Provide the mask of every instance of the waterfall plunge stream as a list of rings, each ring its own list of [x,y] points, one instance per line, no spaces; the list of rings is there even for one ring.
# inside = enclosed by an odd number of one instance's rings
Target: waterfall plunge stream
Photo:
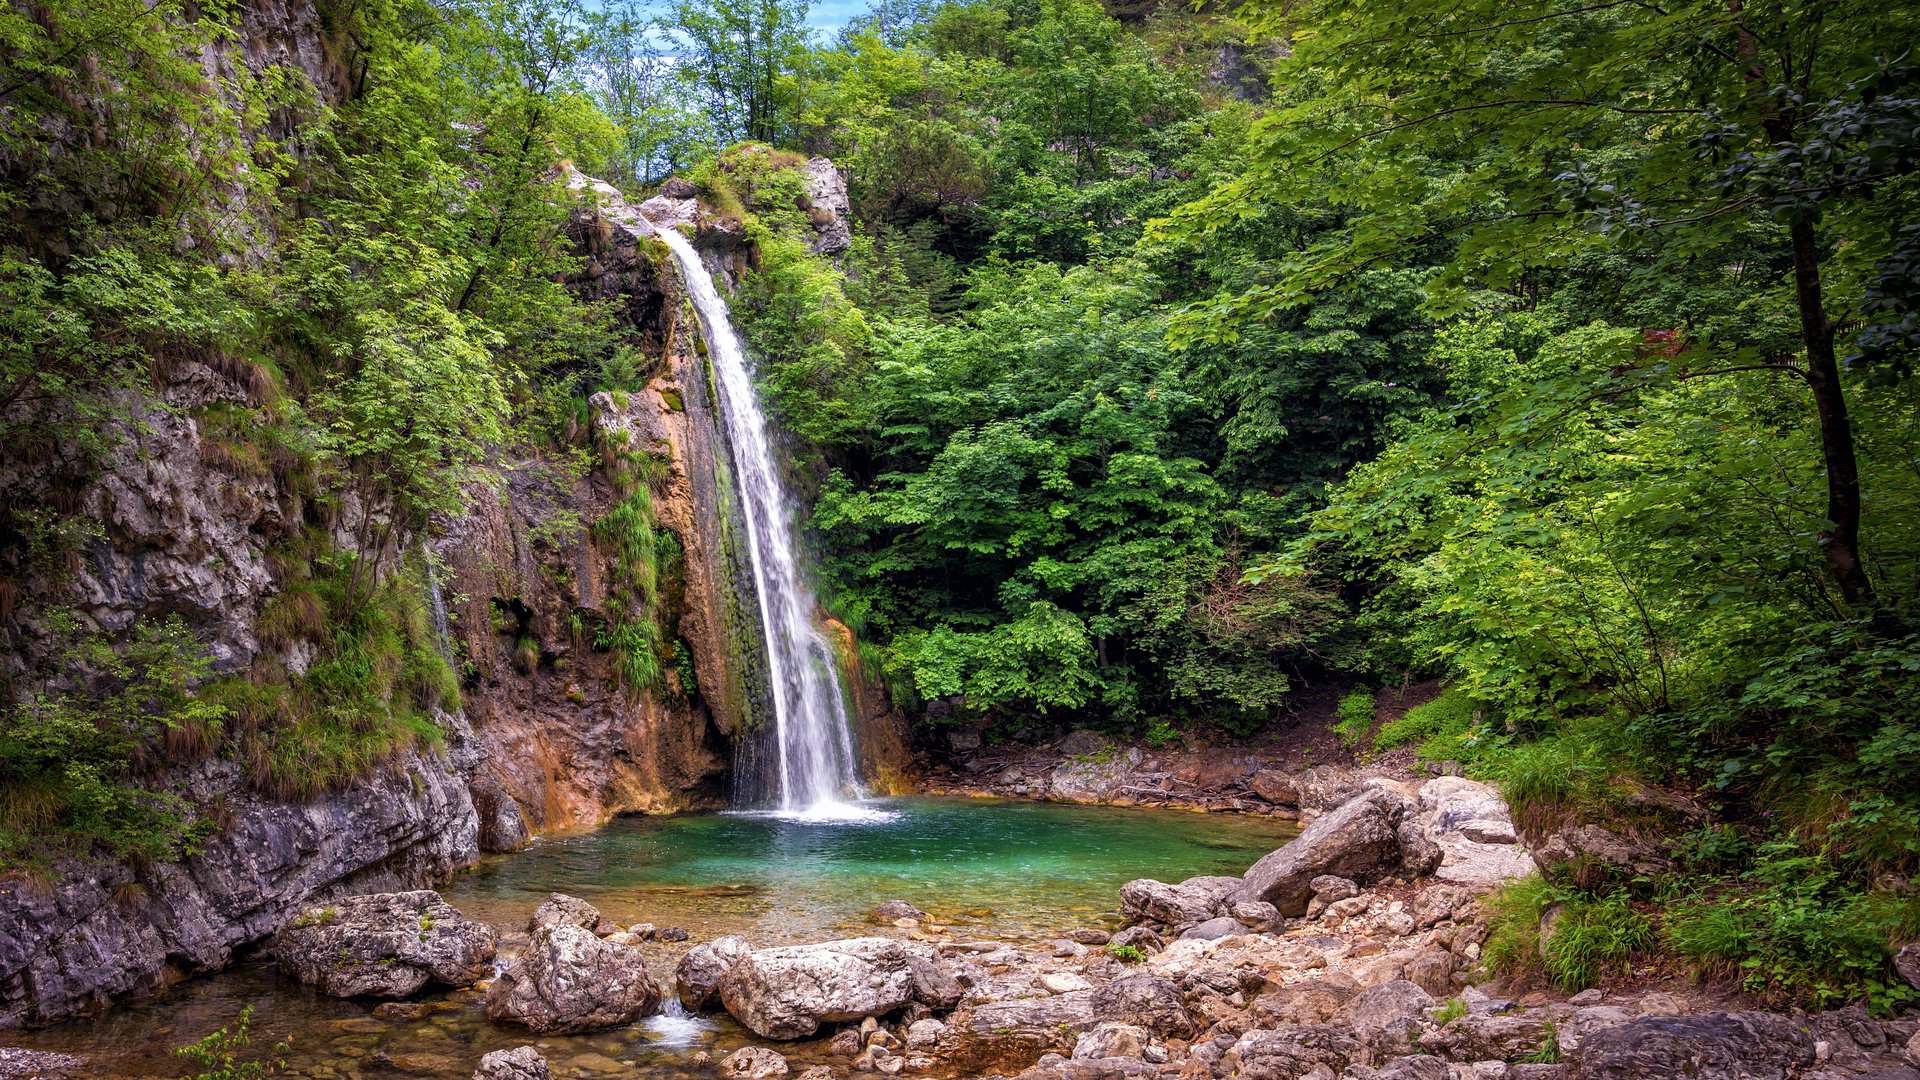
[[[669,226],[655,231],[673,252],[703,327],[747,533],[752,572],[766,649],[778,758],[778,792],[740,792],[748,805],[821,821],[875,819],[888,815],[852,801],[860,795],[849,718],[836,677],[832,648],[812,619],[816,601],[801,572],[790,517],[792,505],[781,479],[767,420],[761,409],[742,347],[714,281],[687,238]]]

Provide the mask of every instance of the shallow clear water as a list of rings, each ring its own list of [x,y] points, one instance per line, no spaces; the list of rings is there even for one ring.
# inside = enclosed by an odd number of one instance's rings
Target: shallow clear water
[[[1238,873],[1297,831],[1289,823],[1247,816],[918,797],[865,804],[883,812],[862,823],[829,824],[755,813],[622,818],[592,832],[542,839],[526,852],[491,858],[441,891],[456,908],[515,932],[548,892],[563,891],[588,899],[615,921],[685,927],[690,941],[645,945],[649,967],[664,984],[690,943],[737,932],[760,946],[873,932],[865,914],[882,899],[904,899],[920,907],[956,938],[1046,936],[1075,926],[1111,925],[1119,885],[1141,875],[1171,880],[1204,873]],[[317,996],[280,977],[269,963],[251,963],[98,1019],[7,1039],[9,1043],[88,1055],[94,1076],[189,1076],[193,1071],[167,1051],[230,1021],[244,1004],[254,1004],[255,1047],[291,1037],[290,1074],[315,1078],[421,1076],[465,1079],[485,1051],[531,1042],[542,1047],[560,1077],[685,1076],[687,1058],[698,1048],[724,1053],[754,1040],[728,1020],[667,1017],[595,1035],[539,1038],[486,1022],[474,991],[429,997],[437,1011],[417,1021],[392,1023],[371,1018],[372,1003]],[[823,1046],[818,1043],[782,1046],[799,1065],[818,1059]]]

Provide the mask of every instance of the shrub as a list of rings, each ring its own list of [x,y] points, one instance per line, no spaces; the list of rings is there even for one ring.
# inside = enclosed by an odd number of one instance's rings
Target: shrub
[[[220,730],[229,713],[220,703],[196,696],[194,687],[210,670],[211,656],[178,617],[136,623],[123,640],[85,628],[72,614],[53,610],[46,619],[56,643],[50,689],[32,690],[0,707],[0,866],[43,867],[54,858],[100,851],[118,857],[168,859],[190,850],[210,826],[186,801],[154,784],[171,732],[182,731],[201,740]]]
[[[1127,944],[1109,944],[1105,949],[1107,954],[1124,963],[1144,963],[1148,958],[1148,954],[1142,946]]]
[[[1463,736],[1475,723],[1475,704],[1462,693],[1450,689],[1432,701],[1413,707],[1400,717],[1383,724],[1374,737],[1375,750],[1386,751],[1417,743],[1422,744],[1420,756],[1430,760],[1461,760],[1463,755],[1455,754],[1437,756],[1427,753],[1428,746],[1439,746],[1439,740]]]
[[[1489,911],[1489,933],[1482,950],[1487,967],[1508,978],[1524,978],[1538,973],[1560,989],[1575,991],[1595,985],[1603,975],[1622,970],[1629,958],[1650,948],[1658,939],[1650,919],[1632,907],[1624,893],[1616,892],[1598,896],[1558,889],[1536,875],[1510,885],[1486,900]]]
[[[239,1061],[239,1051],[251,1042],[249,1031],[253,1008],[249,1005],[242,1008],[234,1024],[216,1030],[195,1043],[174,1049],[176,1055],[191,1059],[203,1067],[191,1080],[258,1080],[281,1072],[285,1067],[285,1056],[291,1049],[286,1042],[276,1043],[267,1058],[248,1061]]]
[[[1820,856],[1781,842],[1766,847],[1750,878],[1765,884],[1759,890],[1737,880],[1715,885],[1673,906],[1663,928],[1667,945],[1705,977],[1738,978],[1744,990],[1774,1001],[1822,1009],[1863,996],[1876,1011],[1888,1011],[1919,999],[1920,995],[1892,969],[1889,942],[1912,939],[1920,929],[1920,897],[1861,891]]]
[[[1375,694],[1365,690],[1354,690],[1341,699],[1337,707],[1339,719],[1332,728],[1344,745],[1350,748],[1356,748],[1366,741],[1373,728],[1375,717]]]
[[[280,798],[307,799],[337,788],[408,749],[439,746],[444,738],[432,713],[460,707],[458,679],[434,637],[420,580],[425,567],[412,566],[381,585],[361,603],[351,597],[343,568],[322,561],[315,578],[283,593],[318,596],[325,609],[319,654],[302,675],[286,677],[256,672],[247,677],[216,680],[204,687],[204,696],[233,714],[234,750],[254,787]]]

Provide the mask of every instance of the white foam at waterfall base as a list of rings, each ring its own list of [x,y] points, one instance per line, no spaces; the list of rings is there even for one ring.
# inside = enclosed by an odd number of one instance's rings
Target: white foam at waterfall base
[[[661,1012],[643,1020],[642,1025],[654,1038],[653,1045],[663,1047],[678,1047],[691,1046],[701,1042],[701,1034],[714,1030],[717,1025],[702,1017],[688,1013],[672,987],[668,987],[661,1004]]]
[[[898,820],[899,811],[885,809],[874,801],[866,800],[848,801],[824,800],[803,808],[732,811],[738,816],[763,818],[800,824],[880,824]]]
[[[743,517],[766,650],[778,756],[778,792],[747,794],[747,803],[820,822],[873,820],[886,812],[862,807],[850,724],[835,673],[833,650],[812,620],[817,604],[801,570],[791,523],[792,504],[784,488],[768,422],[763,413],[740,340],[732,327],[728,308],[689,240],[673,228],[656,230],[674,254],[705,333]]]

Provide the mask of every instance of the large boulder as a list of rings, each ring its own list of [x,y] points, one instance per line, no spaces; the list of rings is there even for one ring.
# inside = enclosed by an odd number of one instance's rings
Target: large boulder
[[[1896,951],[1893,962],[1896,972],[1915,989],[1920,989],[1920,943],[1910,943],[1902,946]]]
[[[1313,895],[1312,881],[1317,877],[1334,876],[1365,884],[1404,872],[1408,854],[1422,862],[1428,853],[1404,851],[1401,827],[1415,813],[1415,804],[1405,794],[1377,787],[1365,791],[1311,823],[1298,837],[1250,867],[1232,901],[1248,900],[1269,902],[1284,916],[1303,916]]]
[[[813,1035],[823,1023],[855,1020],[889,1012],[913,1001],[914,977],[907,953],[899,941],[880,938],[858,938],[832,942],[752,951],[736,960],[720,978],[718,990],[721,1003],[736,1020],[765,1039],[797,1039]]]
[[[1414,983],[1406,980],[1394,980],[1366,989],[1352,999],[1346,1013],[1347,1021],[1368,1048],[1383,1056],[1411,1054],[1420,1033],[1420,1022],[1434,1003],[1434,998]]]
[[[431,984],[464,988],[481,978],[496,950],[497,935],[489,925],[468,919],[430,890],[348,897],[304,912],[279,934],[272,952],[282,968],[297,979],[333,996],[407,997]]]
[[[1710,1012],[1690,1016],[1648,1017],[1593,1032],[1567,1057],[1569,1080],[1637,1080],[1654,1077],[1686,1077],[1690,1080],[1789,1080],[1815,1063],[1815,1041],[1804,1025],[1780,1015],[1754,1012]]]
[[[1426,782],[1419,791],[1420,808],[1435,836],[1456,835],[1476,843],[1513,845],[1519,841],[1507,805],[1494,789],[1486,784],[1461,777],[1443,776]]]
[[[675,988],[677,997],[686,1008],[693,1011],[701,1011],[719,1002],[719,981],[732,965],[752,950],[743,937],[728,935],[694,947],[683,956],[675,969]]]
[[[1652,844],[1596,824],[1568,824],[1530,843],[1529,850],[1541,871],[1551,876],[1564,868],[1577,876],[1583,876],[1597,869],[1618,871],[1637,876],[1654,875],[1672,870],[1674,864]]]
[[[1222,902],[1241,888],[1241,879],[1221,876],[1199,876],[1171,885],[1152,879],[1136,879],[1122,886],[1120,896],[1122,916],[1133,921],[1150,921],[1174,926],[1202,922],[1219,914]]]
[[[1147,973],[1138,973],[1118,978],[1094,988],[1090,1002],[1095,1018],[1101,1022],[1114,1022],[1139,1026],[1160,1037],[1189,1038],[1193,1033],[1193,1025],[1178,987],[1170,979]]]
[[[472,1080],[552,1080],[548,1063],[534,1046],[521,1046],[515,1048],[490,1052],[481,1058]]]
[[[1419,791],[1422,826],[1443,852],[1443,860],[1434,874],[1441,879],[1482,888],[1492,887],[1534,873],[1535,865],[1527,851],[1518,845],[1516,829],[1504,800],[1489,785],[1457,776],[1442,776],[1426,782]]]
[[[1331,1027],[1288,1026],[1274,1029],[1259,1029],[1245,1032],[1223,1056],[1221,1075],[1233,1076],[1236,1080],[1297,1080],[1306,1075],[1335,1075],[1363,1055],[1363,1047],[1347,1033]],[[1316,1067],[1325,1067],[1327,1073],[1315,1074]]]
[[[657,1011],[662,992],[644,965],[641,953],[632,946],[602,940],[584,927],[563,923],[536,929],[521,957],[487,989],[486,1010],[490,1019],[522,1024],[541,1034],[575,1034],[628,1024]]]
[[[997,1071],[989,1066],[1015,1062],[1029,1062],[1046,1051],[1070,1052],[1079,1034],[1090,1030],[1111,1017],[1096,1017],[1091,989],[1039,997],[1010,999],[977,1005],[961,1022],[950,1026],[940,1042],[939,1055],[949,1066],[976,1069],[972,1076]]]
[[[529,916],[528,931],[534,931],[544,927],[563,925],[575,926],[591,931],[596,930],[603,920],[603,915],[594,905],[582,899],[561,893],[553,893]]]

